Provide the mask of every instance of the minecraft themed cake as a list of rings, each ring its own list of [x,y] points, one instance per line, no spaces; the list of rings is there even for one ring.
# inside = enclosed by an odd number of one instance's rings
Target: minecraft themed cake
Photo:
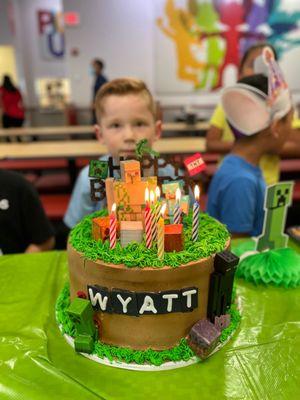
[[[233,293],[233,282],[238,259],[230,250],[230,237],[225,227],[214,219],[201,212],[199,202],[199,186],[193,184],[194,196],[185,195],[184,191],[189,192],[186,177],[171,181],[159,176],[143,176],[143,161],[131,160],[121,161],[115,166],[110,158],[108,162],[95,161],[90,167],[92,198],[107,200],[107,210],[102,210],[84,218],[71,232],[68,247],[69,284],[64,288],[57,301],[56,314],[61,330],[77,352],[103,363],[123,368],[149,370],[181,367],[207,358],[227,341],[236,329],[240,316]],[[156,159],[153,171],[158,171]]]

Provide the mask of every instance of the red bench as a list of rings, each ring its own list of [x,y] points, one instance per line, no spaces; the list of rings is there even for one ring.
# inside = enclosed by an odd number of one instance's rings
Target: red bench
[[[48,194],[46,195],[40,195],[40,198],[47,216],[51,220],[58,220],[62,219],[67,209],[69,202],[70,198],[70,194]]]

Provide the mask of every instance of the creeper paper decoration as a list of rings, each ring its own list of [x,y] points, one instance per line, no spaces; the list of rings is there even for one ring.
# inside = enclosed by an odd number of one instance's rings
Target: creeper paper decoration
[[[287,248],[288,235],[283,233],[285,225],[288,205],[290,207],[292,200],[293,186],[294,182],[282,182],[277,184],[267,187],[264,205],[265,211],[263,231],[261,235],[258,238],[256,249],[258,251],[262,251],[268,249]]]
[[[89,177],[92,178],[97,178],[104,179],[108,177],[108,163],[107,161],[95,160],[91,160],[89,166]]]
[[[75,324],[76,334],[74,342],[76,352],[82,352],[91,353],[93,350],[93,343],[97,336],[97,330],[94,323],[93,318],[94,311],[91,304],[89,300],[84,299],[76,297],[72,302],[69,307],[67,311],[70,317]]]

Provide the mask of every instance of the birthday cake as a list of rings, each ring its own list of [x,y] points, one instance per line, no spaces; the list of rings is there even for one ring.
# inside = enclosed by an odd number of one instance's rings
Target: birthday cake
[[[188,196],[184,196],[182,181],[162,183],[157,176],[141,177],[140,161],[132,160],[119,162],[120,179],[113,178],[111,160],[107,163],[100,161],[90,169],[94,187],[99,188],[91,194],[96,198],[107,198],[107,208],[86,217],[71,231],[68,246],[69,283],[63,290],[57,301],[56,312],[60,327],[69,342],[74,345],[75,350],[100,362],[131,369],[175,368],[205,359],[226,342],[237,327],[240,317],[237,306],[233,299],[233,282],[238,259],[230,250],[230,238],[225,226],[200,211],[198,186],[193,187],[195,195],[190,209]],[[162,197],[159,188],[159,184],[162,189]]]

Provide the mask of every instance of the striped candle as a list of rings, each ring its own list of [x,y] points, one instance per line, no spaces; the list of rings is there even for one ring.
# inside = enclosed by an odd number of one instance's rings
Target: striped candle
[[[174,212],[173,223],[176,224],[180,224],[181,218],[181,208],[180,206],[181,192],[180,188],[177,188],[176,191],[176,204],[174,208]]]
[[[150,200],[151,218],[151,222],[152,240],[152,245],[157,239],[157,227],[155,215],[156,209],[155,198],[155,194],[153,190],[151,190],[150,193]]]
[[[158,259],[162,260],[164,257],[164,219],[163,217],[165,212],[166,204],[164,204],[161,208],[160,217],[157,224],[158,228],[157,250]]]
[[[114,249],[116,245],[117,229],[117,220],[115,212],[116,210],[116,203],[113,203],[110,216],[109,234],[110,244],[110,249]]]
[[[192,230],[192,239],[194,242],[198,240],[199,234],[200,211],[200,206],[199,202],[200,190],[198,185],[196,185],[194,191],[195,203],[194,201],[193,207],[193,211]]]
[[[152,242],[152,215],[151,210],[149,206],[149,190],[147,187],[145,190],[145,201],[146,205],[145,210],[145,226],[146,242],[146,246],[148,249],[151,248]]]

